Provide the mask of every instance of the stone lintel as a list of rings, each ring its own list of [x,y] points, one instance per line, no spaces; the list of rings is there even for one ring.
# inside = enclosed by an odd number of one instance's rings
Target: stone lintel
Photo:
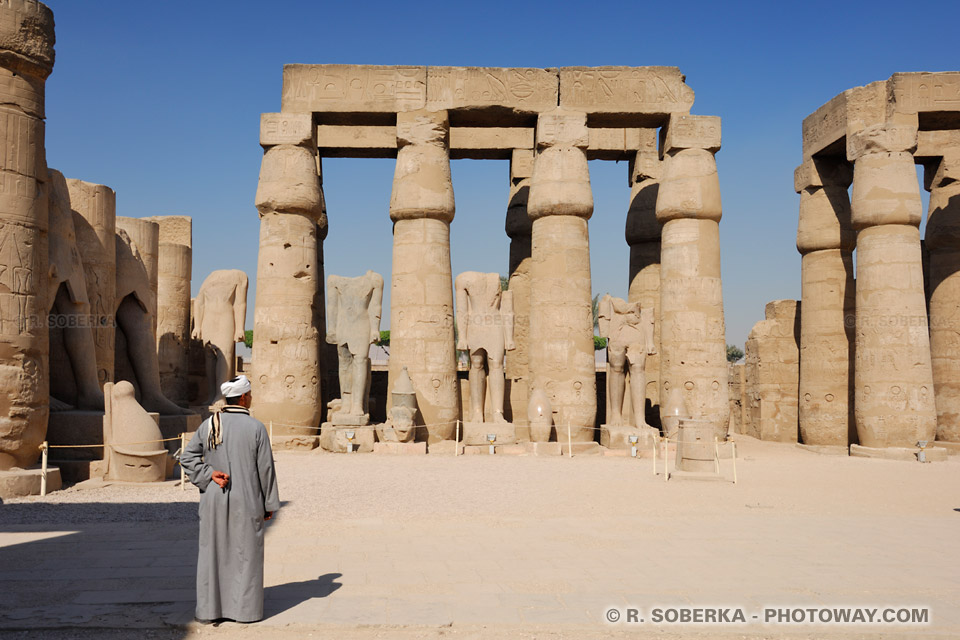
[[[944,156],[951,147],[960,147],[960,130],[938,130],[934,131],[920,131],[918,134],[918,144],[917,149],[914,155],[917,158],[936,158]]]
[[[291,113],[262,113],[260,121],[260,145],[265,147],[283,144],[316,146],[316,129],[313,125],[313,114],[309,112],[305,113]]]
[[[559,106],[591,113],[604,114],[656,114],[689,113],[694,100],[694,91],[685,84],[685,78],[678,67],[625,67],[609,66],[605,67],[564,67],[559,70],[560,84]]]
[[[852,181],[852,165],[845,161],[828,158],[812,158],[806,160],[795,169],[794,176],[795,191],[799,193],[810,187],[822,187],[826,185],[836,185],[848,188]]]
[[[410,111],[424,108],[426,103],[427,68],[423,66],[390,66],[327,64],[318,65],[290,64],[284,66],[281,109],[286,112],[385,113]]]
[[[802,127],[802,144],[803,158],[807,159],[829,147],[844,137],[846,132],[846,118],[847,96],[846,92],[838,95],[823,105],[803,120]]]
[[[556,69],[521,68],[459,67],[428,67],[426,73],[426,107],[432,110],[464,110],[492,108],[502,108],[521,113],[533,114],[554,109],[558,104],[559,77]]]
[[[889,109],[898,113],[911,114],[953,111],[960,111],[960,72],[914,72],[910,73],[894,73],[887,83]]]
[[[717,116],[708,116],[673,114],[666,129],[663,148],[664,153],[682,149],[705,149],[715,153],[721,148],[721,119]]]

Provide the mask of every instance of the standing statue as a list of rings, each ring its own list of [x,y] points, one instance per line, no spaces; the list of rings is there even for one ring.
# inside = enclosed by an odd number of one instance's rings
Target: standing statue
[[[506,423],[503,413],[505,384],[503,364],[505,350],[514,350],[514,319],[512,291],[502,291],[500,276],[496,273],[463,272],[455,280],[457,306],[458,350],[468,350],[470,355],[469,381],[471,398],[470,415],[464,422],[484,423],[484,402],[487,378],[490,384],[493,422]]]
[[[327,282],[327,329],[326,342],[338,346],[339,365],[340,399],[331,401],[329,406],[332,411],[330,421],[335,425],[365,425],[369,423],[368,397],[371,368],[369,353],[370,345],[379,340],[383,286],[383,276],[368,270],[365,275],[351,278],[334,275],[329,276]]]
[[[191,337],[200,341],[205,346],[206,378],[209,390],[207,404],[211,405],[222,399],[221,385],[236,376],[236,343],[245,341],[245,326],[248,279],[246,274],[239,270],[218,270],[211,273],[202,284],[193,304],[194,319]]]
[[[655,353],[654,334],[654,315],[652,309],[642,309],[639,302],[628,303],[620,298],[615,298],[607,294],[599,302],[599,324],[600,336],[607,339],[608,359],[609,366],[607,382],[611,407],[606,423],[612,426],[625,426],[623,411],[627,366],[630,374],[630,390],[633,414],[626,422],[627,426],[645,427],[645,356]]]

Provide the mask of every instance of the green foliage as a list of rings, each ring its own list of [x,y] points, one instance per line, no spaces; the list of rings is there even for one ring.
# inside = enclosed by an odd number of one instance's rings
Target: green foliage
[[[594,335],[594,350],[600,350],[607,348],[607,339]]]
[[[252,348],[253,338],[253,330],[245,330],[245,336],[244,343],[248,348]]]
[[[593,326],[596,332],[599,328],[599,302],[600,294],[598,294],[593,297],[592,302],[592,312]]]
[[[503,291],[507,291],[509,287],[509,278],[506,276],[500,275],[500,282],[501,290]]]
[[[737,362],[744,357],[744,351],[735,345],[727,344],[726,347],[726,355],[728,362],[733,363]]]
[[[376,346],[385,347],[389,346],[390,342],[390,333],[389,329],[384,331],[380,331],[380,336],[379,340],[375,342]]]

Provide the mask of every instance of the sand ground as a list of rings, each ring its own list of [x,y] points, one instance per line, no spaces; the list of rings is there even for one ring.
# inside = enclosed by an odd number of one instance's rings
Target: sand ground
[[[791,638],[960,637],[960,459],[925,464],[826,456],[739,436],[738,484],[732,484],[732,461],[723,461],[724,480],[670,479],[653,473],[650,459],[602,457],[437,456],[415,457],[276,452],[283,508],[266,534],[266,620],[255,625],[198,626],[191,622],[197,547],[196,490],[175,485],[82,485],[46,496],[8,501],[0,507],[0,637],[49,638],[420,638],[593,638],[610,637]],[[927,609],[928,625],[811,625],[762,623],[765,609],[857,607]],[[740,608],[748,619],[741,625],[654,624],[653,609]],[[630,608],[637,609],[644,622],[625,622]],[[604,621],[611,608],[622,614],[617,625]]]

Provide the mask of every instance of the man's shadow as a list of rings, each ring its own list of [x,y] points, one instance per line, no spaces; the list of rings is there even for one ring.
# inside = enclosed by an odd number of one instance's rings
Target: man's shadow
[[[343,585],[334,581],[342,577],[342,573],[327,573],[313,580],[283,584],[264,588],[264,618],[273,617],[310,599],[327,597]]]

